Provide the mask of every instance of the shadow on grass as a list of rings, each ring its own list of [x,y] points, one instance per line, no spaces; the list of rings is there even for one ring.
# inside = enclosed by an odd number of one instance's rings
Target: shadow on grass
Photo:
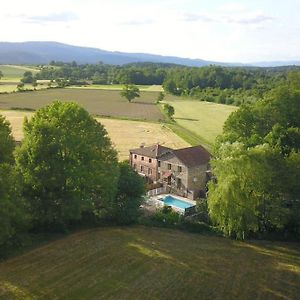
[[[130,227],[112,227],[84,230],[70,235],[65,238],[55,241],[0,264],[0,282],[6,284],[6,288],[0,287],[0,298],[7,299],[13,287],[32,295],[47,299],[156,299],[297,299],[300,276],[298,272],[300,266],[298,246],[290,243],[285,243],[254,241],[249,243],[235,241],[219,237],[188,233],[176,230],[138,226]]]

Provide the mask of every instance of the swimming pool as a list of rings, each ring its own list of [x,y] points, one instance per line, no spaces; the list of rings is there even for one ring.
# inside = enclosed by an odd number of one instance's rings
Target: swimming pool
[[[177,198],[170,195],[167,195],[163,200],[164,204],[167,205],[173,206],[181,209],[185,209],[190,207],[195,206],[195,205],[189,202],[187,202],[183,200]]]

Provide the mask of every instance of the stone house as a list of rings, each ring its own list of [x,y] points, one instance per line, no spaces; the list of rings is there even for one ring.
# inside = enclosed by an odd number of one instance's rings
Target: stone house
[[[168,193],[174,193],[192,199],[198,198],[200,196],[205,193],[209,172],[209,163],[211,155],[206,149],[201,146],[197,146],[174,150],[157,144],[152,146],[146,147],[143,146],[139,148],[130,150],[130,165],[142,176],[146,177],[149,182],[160,183]]]

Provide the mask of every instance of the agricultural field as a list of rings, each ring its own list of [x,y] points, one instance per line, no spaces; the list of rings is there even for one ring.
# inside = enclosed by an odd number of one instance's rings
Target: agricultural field
[[[300,274],[300,244],[292,243],[259,241],[241,242],[219,237],[192,234],[174,230],[133,226],[129,227],[101,228],[81,231],[39,247],[24,254],[0,263],[0,299],[7,299],[252,299],[295,299],[299,298]]]
[[[0,70],[3,74],[4,76],[0,81],[9,81],[13,82],[18,81],[23,77],[24,72],[29,71],[31,71],[33,74],[38,72],[39,70],[35,68],[31,67],[24,66],[10,65],[0,65]]]
[[[226,105],[200,101],[180,98],[172,97],[168,95],[164,103],[168,103],[175,108],[175,112],[174,119],[179,125],[188,130],[199,136],[203,143],[211,146],[214,143],[216,136],[222,133],[223,125],[226,120],[231,113],[237,109],[237,107],[233,106]]]
[[[123,120],[100,118],[96,118],[100,123],[104,125],[114,146],[118,152],[119,160],[123,160],[128,159],[129,149],[135,148],[139,147],[141,143],[145,143],[147,146],[158,142],[161,144],[176,149],[190,146],[189,144],[179,137],[164,125],[162,124],[146,122]],[[22,128],[24,118],[26,115],[29,119],[33,114],[32,112],[14,111],[0,111],[0,114],[6,117],[12,126],[12,131],[13,135],[16,140],[22,140],[23,136]]]
[[[74,86],[68,87],[66,88],[85,89],[92,89],[111,90],[116,90],[120,91],[123,89],[124,85],[124,84],[101,85],[95,84],[90,84],[92,85],[80,86]],[[141,91],[158,92],[162,92],[163,90],[162,86],[160,85],[136,85],[140,90]]]
[[[121,97],[119,91],[109,90],[99,90],[95,89],[91,90],[77,89],[48,89],[39,91],[7,94],[0,94],[0,109],[28,109],[35,110],[48,104],[55,100],[68,101],[72,101],[77,103],[89,111],[91,114],[105,117],[109,116],[142,120],[153,121],[157,121],[165,119],[155,102],[157,97],[158,92],[141,92],[141,97],[136,99],[131,103]]]

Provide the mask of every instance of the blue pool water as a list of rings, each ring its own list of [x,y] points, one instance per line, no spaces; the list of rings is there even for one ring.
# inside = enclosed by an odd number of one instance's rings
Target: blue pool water
[[[188,208],[194,206],[193,204],[184,201],[168,195],[168,196],[165,197],[164,200],[163,200],[166,205],[169,205],[177,207],[183,209]]]

